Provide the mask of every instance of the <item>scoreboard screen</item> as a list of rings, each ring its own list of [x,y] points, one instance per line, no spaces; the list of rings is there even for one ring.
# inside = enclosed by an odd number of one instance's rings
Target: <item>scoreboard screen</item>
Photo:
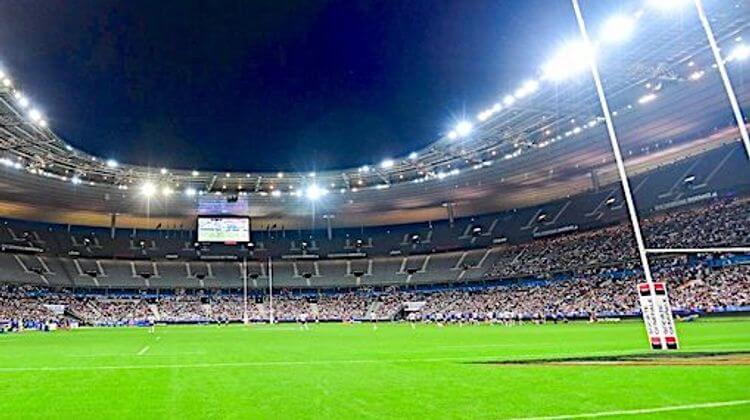
[[[227,243],[229,244],[250,242],[250,219],[247,217],[239,217],[235,216],[231,217],[221,216],[198,216],[197,232],[197,242],[216,243]]]

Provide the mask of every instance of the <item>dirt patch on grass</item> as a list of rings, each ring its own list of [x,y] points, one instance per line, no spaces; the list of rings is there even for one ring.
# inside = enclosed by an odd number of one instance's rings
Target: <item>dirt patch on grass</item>
[[[569,366],[723,366],[750,365],[750,352],[686,352],[660,353],[647,353],[634,355],[579,357],[555,358],[527,360],[513,360],[478,362],[482,364],[511,365],[546,365]]]

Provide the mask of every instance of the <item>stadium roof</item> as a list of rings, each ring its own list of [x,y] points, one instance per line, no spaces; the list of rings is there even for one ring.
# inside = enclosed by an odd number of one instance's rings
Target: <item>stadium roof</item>
[[[573,39],[562,45],[559,55],[540,66],[539,74],[520,76],[517,90],[498,93],[498,102],[479,109],[471,120],[457,121],[455,128],[422,150],[362,167],[312,173],[231,172],[147,167],[120,163],[76,149],[57,136],[35,104],[30,103],[21,84],[22,75],[0,75],[0,159],[3,175],[0,186],[0,214],[11,217],[82,224],[108,224],[111,212],[119,214],[121,225],[151,226],[165,219],[185,221],[197,213],[242,213],[270,221],[309,226],[310,216],[335,215],[339,225],[400,223],[445,218],[444,203],[454,203],[461,216],[537,204],[592,188],[592,172],[602,185],[617,180],[595,89],[584,64],[587,52]],[[640,172],[736,140],[738,133],[698,18],[686,14],[680,18],[644,5],[606,22],[591,22],[591,27],[605,27],[598,37],[596,54],[630,172]],[[750,11],[744,3],[707,2],[708,12],[732,75],[743,73],[750,43]],[[741,82],[735,86],[740,104],[750,102],[750,89]]]

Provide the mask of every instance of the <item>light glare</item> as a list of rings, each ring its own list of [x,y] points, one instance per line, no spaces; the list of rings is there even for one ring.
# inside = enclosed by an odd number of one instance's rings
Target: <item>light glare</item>
[[[635,19],[629,16],[623,15],[618,15],[607,20],[603,28],[601,35],[602,40],[608,42],[621,42],[630,38],[635,28]]]
[[[327,190],[324,189],[315,184],[311,184],[313,185],[308,186],[305,192],[305,196],[309,199],[313,201],[317,200],[321,197],[327,194]]]
[[[148,198],[152,197],[156,192],[156,186],[151,182],[145,182],[141,187],[141,193]]]
[[[472,131],[473,127],[473,125],[469,122],[464,120],[464,121],[459,122],[456,126],[455,131],[456,132],[458,136],[463,137],[467,135]]]
[[[544,65],[542,71],[544,79],[559,82],[573,77],[588,69],[590,60],[595,56],[595,51],[587,46],[583,41],[576,41],[565,45]]]

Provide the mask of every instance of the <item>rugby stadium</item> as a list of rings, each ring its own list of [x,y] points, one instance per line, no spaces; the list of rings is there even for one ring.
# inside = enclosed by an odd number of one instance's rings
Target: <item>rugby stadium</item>
[[[376,156],[365,165],[297,170],[281,158],[273,169],[254,170],[251,152],[238,152],[247,169],[205,168],[199,159],[174,168],[160,162],[126,162],[88,149],[86,139],[69,138],[71,122],[44,111],[44,99],[1,51],[15,48],[0,42],[0,418],[596,418],[750,418],[750,147],[745,116],[750,108],[750,3],[742,0],[557,0],[545,19],[572,28],[546,51],[528,51],[529,61],[546,56],[535,71],[489,87],[494,103],[470,103],[427,142],[390,157]],[[70,81],[59,81],[66,103],[82,102]],[[441,8],[470,9],[481,2],[441,2]],[[362,2],[365,11],[378,17],[379,2]],[[318,154],[338,153],[320,143]],[[373,37],[376,48],[395,48]],[[136,71],[158,74],[157,66]]]

